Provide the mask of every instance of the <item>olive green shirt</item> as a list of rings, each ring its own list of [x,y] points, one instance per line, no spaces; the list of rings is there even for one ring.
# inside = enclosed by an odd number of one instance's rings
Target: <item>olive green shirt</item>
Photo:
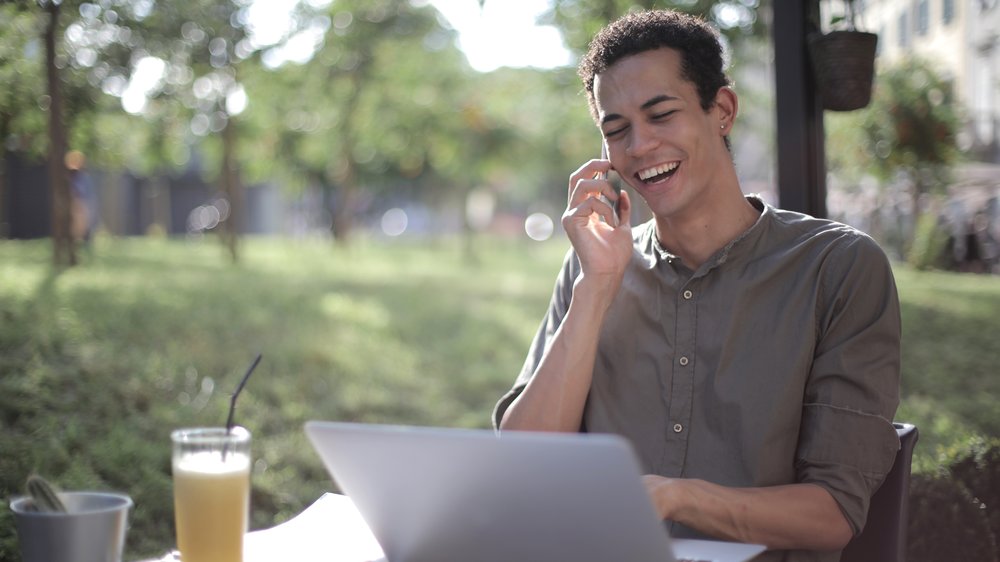
[[[900,370],[900,314],[894,279],[886,256],[871,238],[849,226],[771,207],[752,195],[749,199],[762,213],[754,225],[694,271],[659,245],[652,220],[634,229],[634,254],[601,330],[590,392],[585,406],[582,431],[618,433],[630,439],[646,472],[670,477],[697,478],[731,487],[761,487],[794,483],[815,483],[830,491],[856,534],[863,528],[870,498],[891,467],[899,444],[891,421],[898,406]],[[557,283],[550,306],[513,388],[499,401],[494,412],[495,425],[533,375],[567,311],[581,264],[570,250]],[[766,553],[759,560],[839,560],[839,553],[792,551]],[[700,536],[695,531],[674,523],[671,532],[677,536]]]

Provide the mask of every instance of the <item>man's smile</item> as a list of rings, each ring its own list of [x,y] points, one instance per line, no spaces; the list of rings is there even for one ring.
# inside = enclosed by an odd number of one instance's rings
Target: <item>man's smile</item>
[[[679,161],[660,164],[640,170],[636,173],[636,177],[645,184],[654,184],[666,180],[674,174],[680,163]]]

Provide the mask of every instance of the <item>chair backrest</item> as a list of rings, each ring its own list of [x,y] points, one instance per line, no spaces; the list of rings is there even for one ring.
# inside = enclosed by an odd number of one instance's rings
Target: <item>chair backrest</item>
[[[892,467],[881,486],[872,497],[865,526],[862,533],[852,539],[842,553],[841,562],[905,562],[908,503],[908,495],[911,467],[912,452],[918,437],[918,430],[913,424],[894,423],[901,444]]]

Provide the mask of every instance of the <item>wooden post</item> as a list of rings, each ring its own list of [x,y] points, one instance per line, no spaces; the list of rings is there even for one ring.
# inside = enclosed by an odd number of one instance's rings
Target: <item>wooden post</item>
[[[819,12],[819,0],[774,0],[773,5],[773,21],[772,32],[775,61],[777,128],[777,174],[779,203],[782,208],[821,217],[826,217],[826,175],[823,112],[808,54],[806,36],[815,30]]]

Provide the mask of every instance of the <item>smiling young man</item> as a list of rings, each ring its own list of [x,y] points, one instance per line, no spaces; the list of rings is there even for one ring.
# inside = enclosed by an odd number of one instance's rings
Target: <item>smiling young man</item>
[[[655,506],[677,536],[711,537],[765,544],[771,549],[761,560],[839,560],[839,550],[864,526],[869,500],[891,466],[899,443],[891,422],[898,404],[900,323],[894,280],[886,256],[870,238],[848,226],[774,208],[741,190],[727,141],[738,112],[738,98],[725,76],[720,45],[714,31],[701,20],[668,11],[631,13],[598,33],[580,67],[592,113],[605,138],[609,159],[588,161],[569,177],[568,207],[562,221],[572,245],[555,288],[550,306],[513,388],[497,403],[493,422],[502,430],[617,432],[631,440],[647,473],[643,480]],[[617,194],[602,174],[613,169],[645,200],[655,218],[633,229],[628,192]],[[619,202],[618,215],[598,194]]]

